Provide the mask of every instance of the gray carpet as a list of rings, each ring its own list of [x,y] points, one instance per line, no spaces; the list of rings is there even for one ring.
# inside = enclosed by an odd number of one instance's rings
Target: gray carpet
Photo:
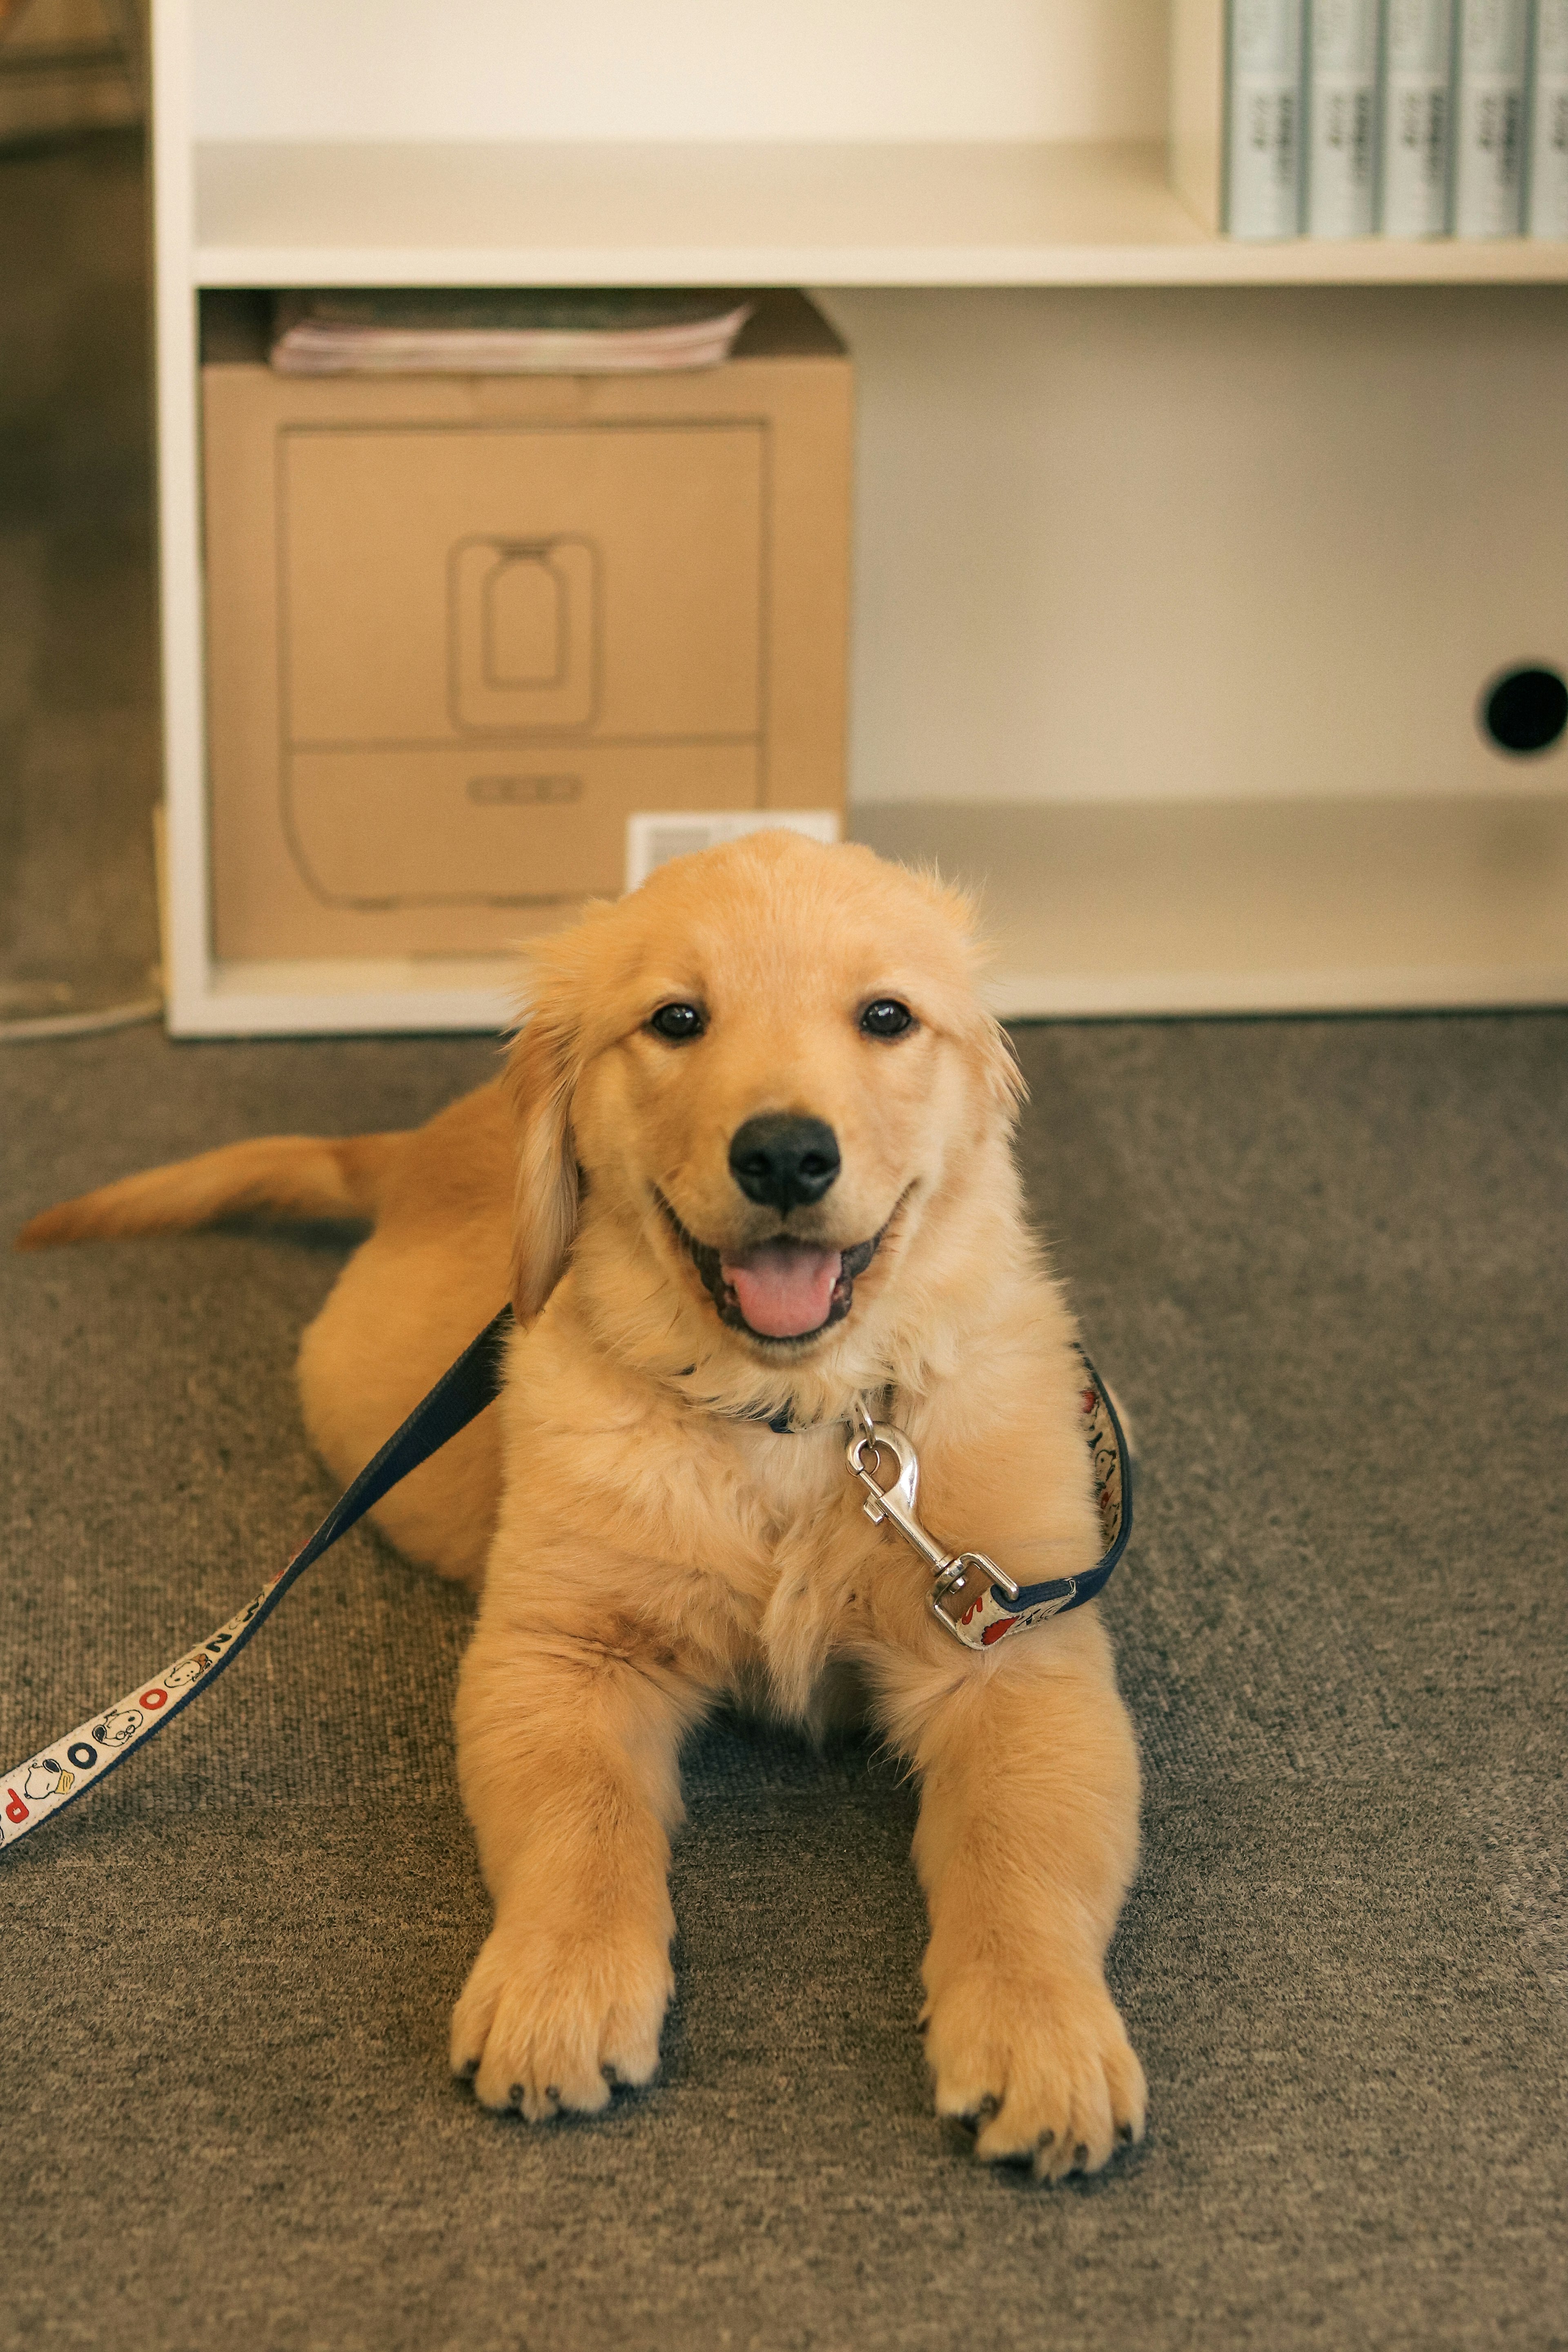
[[[930,2113],[913,2016],[921,1914],[909,1864],[911,1795],[858,1748],[820,1759],[784,1738],[721,1725],[694,1745],[676,1875],[679,1994],[659,2084],[600,2121],[534,2130],[480,2113],[444,2073],[447,2008],[485,1927],[484,1899],[451,1787],[447,1710],[467,1605],[359,1532],[314,1573],[226,1681],[100,1792],[0,1863],[0,2345],[38,2352],[135,2337],[153,2347],[401,2352],[524,2346],[795,2347],[1557,2346],[1565,2341],[1563,2076],[1568,1937],[1561,1894],[1568,1373],[1568,1017],[1053,1027],[1023,1032],[1030,1185],[1100,1358],[1136,1412],[1145,1463],[1135,1542],[1107,1598],[1148,1769],[1145,1863],[1113,1953],[1113,1975],[1152,2084],[1149,2144],[1100,2179],[1049,2192],[981,2168]],[[338,1236],[230,1231],[4,1264],[5,1580],[0,1612],[0,1760],[10,1761],[216,1622],[302,1538],[330,1495],[301,1442],[289,1388],[293,1339],[340,1262]],[[145,1160],[274,1127],[378,1127],[417,1118],[491,1066],[471,1040],[174,1046],[145,1031],[0,1055],[0,1223]]]
[[[921,1915],[908,1861],[912,1798],[883,1766],[728,1724],[694,1745],[677,1875],[679,1994],[659,2085],[598,2121],[535,2132],[481,2114],[444,2073],[447,2010],[485,1927],[485,1904],[451,1787],[448,1708],[468,1608],[360,1531],[310,1577],[226,1681],[92,1798],[0,1861],[0,2347],[11,2352],[138,2342],[153,2352],[489,2352],[517,2347],[923,2352],[923,2347],[1557,2347],[1566,2341],[1563,2107],[1568,1932],[1561,1886],[1568,1393],[1568,1018],[1060,1027],[1025,1033],[1029,1181],[1100,1360],[1136,1410],[1145,1461],[1135,1542],[1107,1598],[1147,1763],[1146,1855],[1112,1965],[1152,2086],[1149,2144],[1102,2179],[1048,2193],[980,2169],[931,2115],[913,2019]],[[294,1341],[341,1262],[341,1236],[233,1231],[0,1263],[0,1769],[215,1625],[296,1547],[331,1495],[301,1442],[290,1391]],[[0,161],[0,1019],[140,995],[154,950],[147,820],[156,773],[144,471],[139,156],[131,138]],[[0,1230],[58,1197],[152,1160],[279,1127],[348,1130],[411,1122],[493,1066],[489,1045],[443,1040],[174,1047],[152,1032],[0,1049]]]

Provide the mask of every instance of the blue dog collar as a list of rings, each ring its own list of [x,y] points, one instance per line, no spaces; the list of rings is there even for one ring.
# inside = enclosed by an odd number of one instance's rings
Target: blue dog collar
[[[1084,1574],[1021,1587],[988,1556],[969,1551],[950,1555],[924,1524],[919,1513],[920,1463],[913,1444],[894,1423],[875,1420],[862,1400],[858,1405],[847,1457],[848,1470],[865,1490],[864,1512],[875,1523],[888,1522],[934,1573],[929,1605],[943,1629],[969,1649],[980,1650],[1090,1601],[1102,1590],[1125,1549],[1131,1528],[1131,1462],[1110,1395],[1080,1349],[1083,1381],[1079,1394],[1104,1548],[1094,1568]],[[876,1472],[884,1454],[897,1465],[894,1478],[885,1485]]]

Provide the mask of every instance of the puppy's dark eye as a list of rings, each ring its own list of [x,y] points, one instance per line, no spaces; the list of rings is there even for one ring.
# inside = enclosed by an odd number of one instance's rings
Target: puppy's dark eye
[[[858,1025],[865,1034],[880,1038],[890,1038],[900,1035],[914,1025],[914,1017],[909,1007],[898,1000],[876,1000],[863,1009]]]
[[[701,1035],[707,1026],[704,1015],[699,1007],[688,1003],[672,1003],[660,1007],[651,1015],[648,1025],[656,1034],[671,1042],[685,1042]]]

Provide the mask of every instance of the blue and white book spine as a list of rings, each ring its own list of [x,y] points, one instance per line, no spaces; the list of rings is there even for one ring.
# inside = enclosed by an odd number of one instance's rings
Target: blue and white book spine
[[[1568,239],[1568,0],[1537,0],[1531,69],[1526,233],[1538,238]]]
[[[1479,238],[1515,236],[1521,232],[1529,0],[1456,0],[1454,128],[1450,225],[1455,236]]]
[[[1349,238],[1370,235],[1373,226],[1375,184],[1375,128],[1379,0],[1309,0],[1307,14],[1305,176],[1304,226],[1308,236],[1319,238]]]
[[[1385,236],[1413,238],[1440,236],[1447,231],[1453,30],[1452,0],[1386,0],[1382,65],[1380,227]]]
[[[1300,0],[1230,0],[1226,28],[1226,228],[1231,236],[1247,239],[1288,238],[1299,234],[1300,223],[1300,136],[1302,108],[1302,29]]]

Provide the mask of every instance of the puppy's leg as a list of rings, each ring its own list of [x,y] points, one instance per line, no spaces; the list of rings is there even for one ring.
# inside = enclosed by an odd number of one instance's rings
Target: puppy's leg
[[[495,1923],[455,2010],[451,2045],[453,2071],[471,2075],[480,2101],[540,2121],[562,2110],[594,2111],[608,2102],[612,2080],[645,2084],[657,2070],[659,2033],[673,1983],[668,1954],[674,1922],[667,1885],[670,1835],[681,1814],[677,1757],[681,1738],[702,1710],[702,1696],[665,1662],[644,1659],[626,1642],[524,1625],[487,1603],[463,1667],[457,1712],[460,1781],[495,1907]]]
[[[927,1997],[922,2023],[940,2114],[978,2120],[976,2152],[986,2160],[1031,2160],[1039,2179],[1099,2169],[1120,2143],[1142,2136],[1145,2080],[1105,1984],[1102,1960],[1136,1863],[1139,1773],[1131,1727],[1117,1692],[1105,1635],[1089,1611],[1023,1636],[983,1666],[903,1659],[884,1678],[884,1718],[921,1774],[922,1794],[914,1853],[932,1928],[922,1970]]]

